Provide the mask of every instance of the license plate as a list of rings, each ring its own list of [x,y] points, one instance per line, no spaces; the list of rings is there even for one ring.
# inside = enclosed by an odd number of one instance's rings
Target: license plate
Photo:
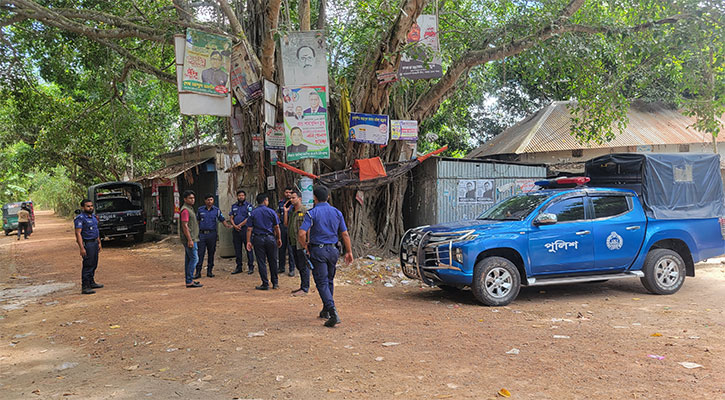
[[[128,227],[126,226],[119,226],[118,228],[117,226],[117,231],[124,231],[128,230]]]

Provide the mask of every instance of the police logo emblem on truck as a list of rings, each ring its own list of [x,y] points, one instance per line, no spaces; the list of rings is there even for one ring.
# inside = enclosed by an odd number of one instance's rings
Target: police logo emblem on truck
[[[621,249],[623,245],[623,241],[622,237],[615,232],[614,231],[607,237],[606,244],[609,250],[617,250]]]

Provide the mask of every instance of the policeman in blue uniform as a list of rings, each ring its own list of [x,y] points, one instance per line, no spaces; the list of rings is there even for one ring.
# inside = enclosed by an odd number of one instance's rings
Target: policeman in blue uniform
[[[197,216],[199,223],[199,239],[198,248],[199,260],[196,266],[196,273],[194,277],[196,279],[200,278],[205,254],[208,253],[207,270],[207,277],[214,277],[213,271],[216,246],[218,236],[217,233],[217,221],[222,222],[228,228],[232,227],[225,219],[220,209],[214,206],[214,196],[208,193],[205,197],[205,206],[200,207],[197,212]]]
[[[242,254],[243,250],[247,252],[248,274],[252,275],[254,268],[254,260],[253,251],[246,251],[247,235],[247,221],[249,216],[253,209],[252,205],[246,201],[246,193],[243,189],[236,192],[237,198],[237,202],[232,205],[230,213],[233,237],[233,243],[235,251],[236,261],[236,268],[231,274],[237,274],[242,272],[243,255]]]
[[[278,255],[279,266],[278,273],[285,273],[285,269],[286,259],[289,258],[289,276],[294,276],[295,267],[294,250],[288,244],[288,227],[284,224],[285,218],[285,214],[289,214],[289,213],[293,207],[290,200],[294,189],[292,186],[287,186],[284,190],[284,198],[278,203],[277,213],[281,223],[280,227],[282,239],[282,246],[279,248]]]
[[[339,255],[336,245],[340,235],[345,249],[345,260],[347,264],[352,262],[351,242],[344,219],[340,211],[328,203],[329,191],[326,186],[318,185],[313,188],[313,193],[315,205],[312,209],[308,211],[299,230],[298,237],[299,242],[306,249],[313,267],[312,272],[318,292],[323,302],[323,308],[319,316],[327,319],[324,325],[328,327],[334,327],[340,320],[333,298],[334,286],[334,278],[336,271],[336,265]]]
[[[278,289],[277,260],[277,252],[282,244],[280,235],[279,218],[273,209],[269,208],[269,201],[267,193],[260,193],[256,198],[258,205],[252,212],[247,223],[247,250],[250,251],[254,248],[261,280],[262,284],[254,288],[258,290],[269,290],[269,281],[267,277],[267,262],[269,265],[273,289]]]
[[[82,259],[82,294],[94,294],[96,289],[102,288],[104,286],[95,282],[94,278],[98,263],[98,255],[101,250],[101,245],[98,227],[98,222],[94,212],[94,206],[90,199],[83,199],[80,204],[82,211],[74,220],[76,241],[78,245]]]

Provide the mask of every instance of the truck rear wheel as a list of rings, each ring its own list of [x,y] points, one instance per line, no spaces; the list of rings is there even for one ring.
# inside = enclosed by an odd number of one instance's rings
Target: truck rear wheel
[[[477,263],[474,269],[472,290],[477,300],[487,306],[504,306],[512,302],[517,296],[519,292],[521,279],[519,272],[515,265],[508,259],[501,257],[494,256],[485,258]]]
[[[675,251],[668,249],[654,249],[647,254],[643,269],[644,277],[640,278],[643,285],[650,293],[665,295],[672,294],[678,291],[684,283],[686,269],[685,264],[681,256]]]

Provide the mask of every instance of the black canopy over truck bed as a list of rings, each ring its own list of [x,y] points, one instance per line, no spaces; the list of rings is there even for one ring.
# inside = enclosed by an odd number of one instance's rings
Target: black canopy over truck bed
[[[590,186],[616,187],[633,189],[639,194],[648,218],[663,219],[694,219],[717,218],[725,216],[722,179],[720,169],[720,158],[718,154],[677,153],[672,154],[662,153],[621,153],[602,156],[587,161],[585,166],[586,174],[590,179]]]

